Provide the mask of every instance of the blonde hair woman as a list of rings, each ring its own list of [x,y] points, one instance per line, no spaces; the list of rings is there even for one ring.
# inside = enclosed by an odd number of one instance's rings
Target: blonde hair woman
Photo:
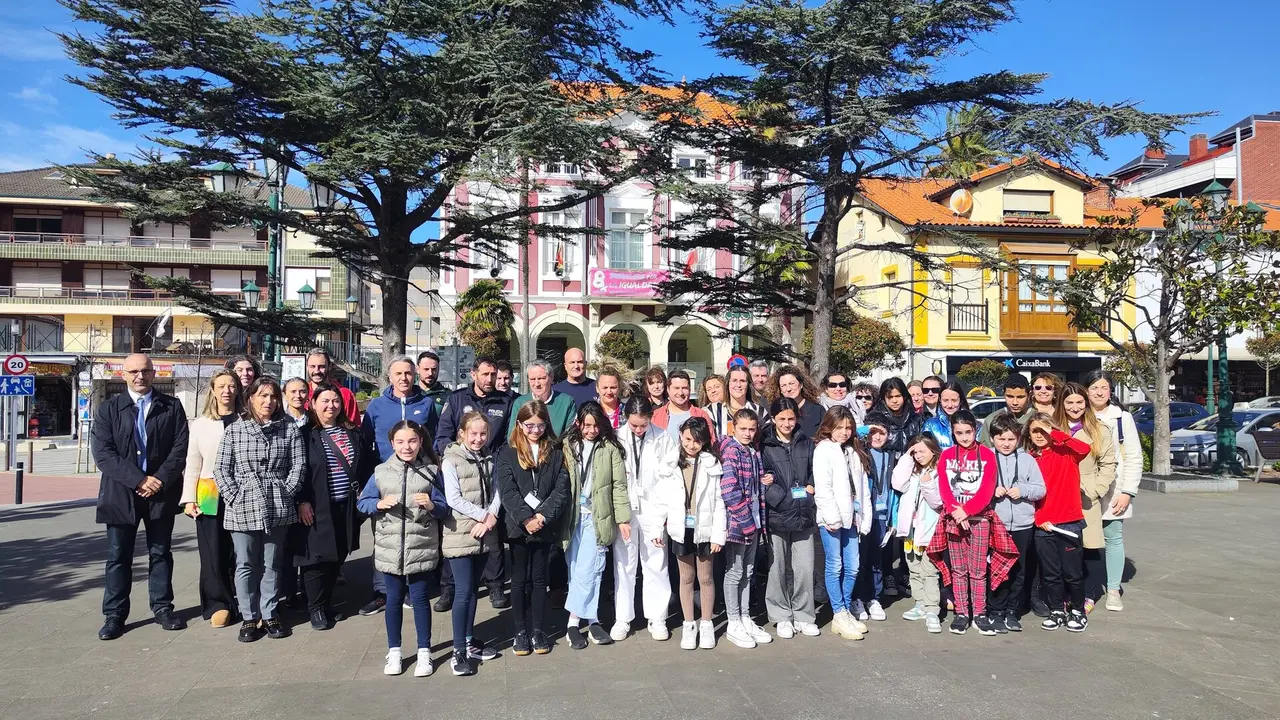
[[[214,373],[209,381],[202,414],[190,422],[188,445],[181,502],[185,514],[195,520],[200,564],[199,587],[202,616],[216,628],[231,626],[235,621],[234,561],[233,546],[230,533],[222,527],[223,504],[213,474],[218,448],[225,428],[239,417],[241,382],[233,370],[223,369]]]
[[[1118,467],[1117,450],[1110,427],[1099,420],[1089,403],[1087,389],[1078,383],[1066,383],[1062,390],[1056,422],[1073,437],[1089,444],[1092,451],[1080,462],[1081,498],[1085,521],[1082,543],[1084,548],[1085,594],[1084,611],[1086,615],[1092,612],[1096,602],[1105,593],[1106,569],[1103,554],[1105,543],[1103,532],[1103,503],[1116,481]]]

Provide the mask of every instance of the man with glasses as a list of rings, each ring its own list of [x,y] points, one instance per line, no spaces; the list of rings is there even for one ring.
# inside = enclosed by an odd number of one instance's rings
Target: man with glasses
[[[104,402],[97,410],[91,432],[91,451],[102,473],[96,511],[96,522],[106,525],[108,545],[102,611],[106,619],[97,637],[102,640],[114,640],[122,635],[129,612],[134,550],[139,523],[144,524],[148,556],[148,585],[150,608],[158,625],[169,631],[185,629],[186,623],[174,613],[172,580],[173,564],[171,545],[175,516],[179,511],[188,442],[187,418],[180,400],[152,389],[155,373],[151,359],[145,354],[131,354],[125,360],[122,368],[127,390]]]
[[[980,434],[980,443],[991,446],[990,430],[993,421],[1000,415],[1005,413],[1012,414],[1023,427],[1035,411],[1030,405],[1029,384],[1025,376],[1020,373],[1013,373],[1008,376],[1002,385],[1003,393],[1006,405],[987,416],[983,422],[982,430]]]
[[[924,397],[924,405],[923,412],[927,414],[925,418],[935,416],[939,411],[940,394],[943,383],[941,378],[935,375],[931,375],[922,380],[922,390]]]

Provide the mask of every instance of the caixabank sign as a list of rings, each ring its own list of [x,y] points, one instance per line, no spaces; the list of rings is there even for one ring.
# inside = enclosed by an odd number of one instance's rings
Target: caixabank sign
[[[990,359],[1000,361],[1012,372],[1026,373],[1032,376],[1038,373],[1049,372],[1057,374],[1070,381],[1078,381],[1085,374],[1102,366],[1102,357],[1087,355],[1049,354],[993,356],[951,354],[946,359],[946,372],[949,378],[954,376],[964,364],[977,360]]]

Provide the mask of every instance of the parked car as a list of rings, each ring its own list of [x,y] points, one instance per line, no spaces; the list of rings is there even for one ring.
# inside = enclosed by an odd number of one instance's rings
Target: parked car
[[[981,420],[1005,406],[1004,398],[1000,397],[998,398],[986,398],[978,400],[970,399],[970,409],[977,419]]]
[[[1190,467],[1209,467],[1215,463],[1217,455],[1217,441],[1216,430],[1219,416],[1213,415],[1172,433],[1171,440],[1172,461],[1175,466]],[[1232,416],[1237,426],[1236,434],[1237,456],[1244,467],[1252,467],[1261,462],[1255,434],[1266,432],[1280,432],[1280,411],[1256,410],[1235,411]]]
[[[1265,396],[1252,400],[1247,403],[1247,408],[1257,408],[1261,409],[1272,408],[1280,408],[1280,396]]]
[[[1181,402],[1171,402],[1170,407],[1170,429],[1175,431],[1185,428],[1210,415],[1205,407],[1193,403]],[[1141,402],[1128,407],[1133,416],[1139,434],[1150,435],[1154,433],[1155,416],[1153,402]]]

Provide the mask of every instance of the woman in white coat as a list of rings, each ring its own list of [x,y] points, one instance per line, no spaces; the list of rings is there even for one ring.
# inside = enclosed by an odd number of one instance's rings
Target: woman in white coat
[[[848,407],[837,406],[828,410],[818,429],[813,463],[817,522],[825,558],[825,584],[834,615],[833,630],[846,639],[861,640],[868,627],[851,614],[853,591],[859,567],[859,536],[869,532],[874,508],[863,506],[871,498],[866,470],[870,465],[870,458],[856,437],[856,421]]]
[[[625,639],[635,618],[635,596],[637,573],[642,567],[644,582],[642,608],[653,640],[663,641],[671,637],[666,622],[671,593],[668,565],[668,552],[663,543],[667,513],[659,488],[679,483],[678,450],[668,435],[650,423],[654,406],[644,397],[637,395],[628,399],[622,407],[623,424],[618,431],[618,439],[624,450],[632,520],[630,537],[624,539],[620,533],[614,538],[613,551],[616,617],[610,635],[616,642]]]
[[[712,556],[721,551],[727,540],[727,514],[720,488],[722,469],[711,439],[711,427],[704,418],[689,418],[681,425],[678,473],[674,479],[664,475],[659,484],[659,491],[666,506],[667,540],[678,563],[680,579],[679,595],[683,618],[681,649],[692,650],[696,648],[711,649],[715,648],[715,631],[713,617],[716,586],[712,570]],[[701,620],[695,620],[694,593],[695,574],[701,593]]]
[[[1121,584],[1125,561],[1123,538],[1123,521],[1131,517],[1133,513],[1132,501],[1138,491],[1143,469],[1143,455],[1138,432],[1132,415],[1113,400],[1114,382],[1110,375],[1100,369],[1086,375],[1084,384],[1087,390],[1089,403],[1097,418],[1111,430],[1117,453],[1118,465],[1115,482],[1102,500],[1106,572],[1106,608],[1110,611],[1122,611]]]

